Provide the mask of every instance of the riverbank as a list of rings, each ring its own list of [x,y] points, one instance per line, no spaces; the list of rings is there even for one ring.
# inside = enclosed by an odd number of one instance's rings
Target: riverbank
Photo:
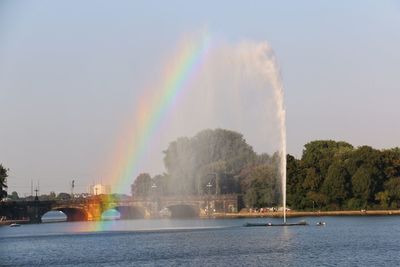
[[[400,210],[365,210],[359,211],[352,210],[354,211],[314,211],[316,212],[308,211],[289,211],[285,214],[288,218],[293,217],[305,217],[328,216],[400,216]],[[215,218],[264,218],[262,217],[269,218],[283,218],[283,212],[241,212],[239,213],[214,213],[212,217]]]

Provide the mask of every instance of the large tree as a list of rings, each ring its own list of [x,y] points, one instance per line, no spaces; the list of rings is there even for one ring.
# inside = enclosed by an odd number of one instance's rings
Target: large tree
[[[314,168],[317,175],[322,177],[326,177],[329,168],[332,163],[334,158],[340,157],[344,154],[352,150],[353,146],[345,142],[338,142],[331,140],[320,140],[318,141],[314,141],[306,144],[303,153],[301,160],[305,168]]]
[[[146,173],[141,173],[135,180],[133,184],[131,186],[131,192],[132,196],[137,197],[146,197],[149,195],[151,188],[152,184],[152,180],[150,175]]]
[[[18,194],[16,191],[14,191],[10,194],[12,195],[9,195],[10,199],[14,200],[18,200],[19,199],[19,195]]]
[[[69,200],[71,199],[71,195],[69,193],[61,192],[57,195],[56,199],[59,200]]]
[[[368,165],[361,165],[357,170],[351,179],[352,187],[353,194],[355,198],[361,199],[364,207],[369,203],[367,202],[373,201],[375,196],[377,184],[379,180],[379,170],[375,167]]]
[[[256,166],[242,182],[242,188],[245,193],[244,196],[247,207],[270,207],[278,205],[280,203],[281,195],[280,183],[277,180],[277,173],[276,168],[270,165],[259,165],[261,166]]]
[[[295,209],[303,209],[307,206],[305,195],[306,197],[307,190],[305,190],[303,185],[305,178],[305,173],[302,167],[302,162],[291,155],[287,155],[287,204],[291,207]]]
[[[394,208],[398,208],[400,205],[400,176],[395,178],[390,178],[387,182],[386,180],[384,187],[389,197],[391,202],[391,206]]]
[[[242,135],[236,132],[222,129],[218,129],[212,130],[208,129],[200,132],[192,138],[183,137],[171,142],[164,154],[164,163],[167,170],[168,176],[167,188],[169,193],[176,194],[201,194],[204,190],[206,185],[213,179],[215,180],[215,192],[218,193],[226,192],[227,193],[235,191],[237,187],[237,181],[235,181],[235,177],[246,165],[255,161],[257,157],[251,146],[247,144]]]
[[[6,197],[7,197],[7,190],[6,192],[7,186],[7,177],[8,177],[7,173],[7,169],[5,169],[0,163],[0,200]]]
[[[349,195],[350,181],[350,177],[347,171],[341,162],[339,161],[332,164],[329,168],[326,177],[322,186],[322,192],[327,196],[331,203],[333,207],[340,207]]]

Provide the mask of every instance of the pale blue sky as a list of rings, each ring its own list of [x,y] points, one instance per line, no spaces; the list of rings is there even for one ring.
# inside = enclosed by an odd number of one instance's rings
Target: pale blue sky
[[[288,152],[300,157],[303,144],[313,139],[331,139],[348,141],[356,146],[366,144],[379,148],[400,146],[399,100],[400,93],[400,1],[250,1],[246,3],[227,1],[170,1],[4,1],[0,1],[0,162],[10,169],[10,192],[16,190],[22,194],[30,192],[30,180],[40,180],[42,193],[68,191],[68,184],[73,179],[77,180],[77,191],[83,191],[93,181],[99,181],[98,165],[107,159],[115,144],[116,129],[120,129],[122,121],[132,109],[132,102],[139,89],[160,74],[159,65],[174,48],[181,35],[206,28],[212,34],[234,42],[246,39],[269,42],[274,49],[281,67],[285,89],[288,135]],[[161,169],[156,165],[153,170],[145,170],[154,173]]]

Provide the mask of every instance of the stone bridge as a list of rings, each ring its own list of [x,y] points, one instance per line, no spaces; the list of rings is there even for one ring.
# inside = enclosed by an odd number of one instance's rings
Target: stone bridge
[[[96,196],[86,199],[76,199],[61,201],[56,200],[44,201],[22,201],[0,202],[0,217],[4,216],[8,219],[19,220],[28,220],[33,223],[40,223],[43,215],[49,211],[62,211],[67,217],[67,221],[101,220],[103,213],[108,210],[114,209],[120,213],[120,219],[155,218],[160,217],[166,211],[172,217],[176,218],[205,216],[214,212],[237,212],[241,205],[240,197],[237,195],[221,195],[199,196],[171,196],[140,198],[132,198],[124,200],[116,200],[103,195],[101,196]]]

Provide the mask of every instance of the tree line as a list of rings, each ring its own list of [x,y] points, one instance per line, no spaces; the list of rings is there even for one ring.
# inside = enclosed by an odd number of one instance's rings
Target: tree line
[[[165,173],[152,177],[147,173],[140,174],[135,180],[131,187],[132,195],[138,197],[147,197],[153,195],[172,195],[241,194],[247,207],[255,208],[279,206],[281,202],[281,187],[279,173],[279,154],[256,154],[240,133],[222,129],[211,130],[207,129],[200,132],[193,137],[182,137],[170,143],[164,154]],[[400,149],[396,148],[384,150],[378,150],[368,146],[362,146],[355,149],[350,143],[327,140],[318,140],[306,143],[300,160],[287,154],[287,203],[290,208],[301,210],[310,210],[314,208],[324,210],[354,209],[377,208],[375,209],[398,208],[400,204]]]
[[[249,208],[273,207],[280,206],[282,197],[279,170],[279,164],[280,158],[278,152],[272,155],[256,153],[240,133],[223,129],[206,129],[191,137],[182,137],[170,143],[163,153],[166,172],[152,177],[147,173],[142,173],[136,178],[131,186],[132,196],[145,198],[153,196],[223,194],[237,194],[242,195],[245,205]],[[369,146],[353,147],[350,143],[328,140],[319,140],[310,142],[305,145],[301,158],[298,159],[291,155],[287,155],[287,203],[290,208],[301,210],[310,210],[314,208],[322,210],[363,209],[372,208],[376,209],[399,208],[400,204],[400,148],[381,150],[375,149]],[[7,197],[7,169],[0,165],[0,199]],[[68,199],[69,195],[65,193],[56,194],[52,193],[39,199]],[[14,191],[9,197],[13,199],[18,199],[18,194]]]
[[[301,159],[297,159],[290,155],[287,156],[287,169],[288,173],[287,188],[288,192],[287,196],[289,204],[296,209],[310,209],[314,206],[320,209],[332,210],[347,209],[363,209],[372,208],[377,209],[398,208],[400,204],[400,149],[396,148],[384,150],[378,150],[368,146],[363,146],[356,148],[345,142],[328,141],[314,141],[306,144]]]
[[[8,175],[7,173],[7,169],[2,166],[2,164],[0,164],[0,200],[6,197],[7,197],[7,179]]]
[[[140,174],[135,180],[131,187],[132,196],[145,197],[153,194],[162,195],[194,195],[217,194],[243,194],[244,199],[248,206],[277,205],[279,201],[279,186],[276,177],[278,172],[277,165],[279,159],[278,155],[257,154],[240,133],[223,129],[212,130],[208,129],[200,132],[193,137],[182,137],[170,143],[167,149],[163,151],[166,173],[152,177],[147,173]]]

